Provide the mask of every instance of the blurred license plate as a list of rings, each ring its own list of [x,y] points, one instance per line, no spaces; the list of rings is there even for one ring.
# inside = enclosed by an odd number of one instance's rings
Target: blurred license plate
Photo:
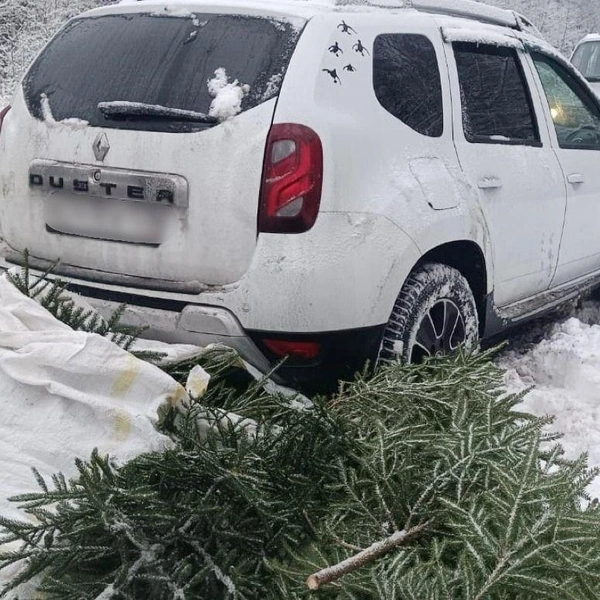
[[[47,199],[45,209],[46,224],[52,230],[63,233],[98,239],[158,245],[162,242],[165,222],[168,217],[169,208],[161,206],[150,206],[146,204],[115,200],[78,197],[72,198],[55,195]]]

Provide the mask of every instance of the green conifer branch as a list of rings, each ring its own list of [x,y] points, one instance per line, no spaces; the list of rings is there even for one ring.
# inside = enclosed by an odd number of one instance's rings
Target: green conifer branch
[[[420,537],[348,572],[336,584],[320,584],[317,597],[370,599],[409,598],[530,598],[537,580],[536,598],[588,598],[600,595],[600,510],[596,504],[584,504],[584,488],[596,472],[585,467],[585,459],[566,461],[553,438],[540,433],[549,421],[517,411],[519,398],[502,394],[500,372],[491,364],[487,358],[460,355],[414,367],[393,366],[349,384],[332,398],[315,398],[314,409],[298,410],[285,398],[265,393],[259,386],[229,384],[226,377],[210,386],[201,403],[193,401],[172,425],[174,448],[142,456],[119,467],[97,454],[78,464],[79,476],[70,482],[56,476],[51,484],[37,478],[40,491],[16,499],[38,522],[0,520],[5,538],[22,542],[21,551],[0,553],[0,566],[25,559],[26,569],[13,584],[43,573],[42,590],[51,598],[176,598],[304,598],[306,576],[344,561],[397,531],[434,519],[433,525]],[[232,364],[216,352],[212,358],[225,372]],[[213,424],[199,432],[198,419]],[[228,410],[241,418],[223,418]]]

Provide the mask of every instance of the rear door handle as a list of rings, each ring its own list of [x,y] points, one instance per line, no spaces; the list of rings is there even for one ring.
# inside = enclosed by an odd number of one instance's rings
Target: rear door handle
[[[482,177],[478,182],[479,189],[494,189],[501,188],[503,184],[501,179],[494,176]]]
[[[574,184],[581,184],[585,182],[585,179],[582,173],[574,173],[569,175],[568,174],[567,180],[569,183]]]

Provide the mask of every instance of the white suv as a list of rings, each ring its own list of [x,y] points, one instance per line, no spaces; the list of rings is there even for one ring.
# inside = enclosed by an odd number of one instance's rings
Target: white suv
[[[348,376],[367,361],[422,358],[491,336],[597,284],[600,271],[600,106],[584,79],[517,14],[467,0],[416,0],[384,4],[253,0],[191,0],[187,2],[131,2],[94,10],[70,21],[43,50],[26,75],[4,117],[0,139],[0,223],[9,248],[3,264],[6,269],[28,248],[34,268],[61,259],[57,273],[104,311],[127,302],[130,321],[149,325],[149,336],[169,341],[230,344],[262,370],[288,355],[279,378],[306,388]]]

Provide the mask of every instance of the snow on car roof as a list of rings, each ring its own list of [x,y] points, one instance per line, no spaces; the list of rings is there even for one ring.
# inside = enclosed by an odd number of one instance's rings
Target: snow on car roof
[[[523,42],[515,35],[511,35],[512,32],[507,32],[505,28],[499,28],[484,24],[478,24],[475,26],[470,22],[466,21],[462,24],[459,20],[459,26],[449,25],[448,26],[442,25],[442,33],[443,39],[447,42],[468,42],[478,44],[482,44],[515,48],[523,48]]]
[[[239,13],[251,15],[268,15],[274,17],[297,17],[307,19],[317,14],[332,11],[332,3],[328,0],[232,0],[228,1],[218,0],[122,0],[117,4],[96,8],[84,14],[90,16],[128,12],[149,12],[153,14],[176,17],[190,17],[194,13],[202,12],[207,13],[225,13],[230,14]]]
[[[521,22],[518,15],[512,11],[495,7],[473,0],[161,0],[122,0],[118,5],[94,9],[93,14],[129,11],[161,10],[173,14],[179,11],[182,15],[187,11],[191,13],[200,9],[212,12],[218,9],[222,11],[242,10],[247,13],[268,13],[272,15],[288,15],[308,18],[322,12],[368,12],[413,10],[432,14],[457,16],[517,29]]]
[[[517,17],[513,11],[502,9],[472,0],[411,0],[410,6],[420,11],[471,18],[509,27],[516,28],[518,25]]]

